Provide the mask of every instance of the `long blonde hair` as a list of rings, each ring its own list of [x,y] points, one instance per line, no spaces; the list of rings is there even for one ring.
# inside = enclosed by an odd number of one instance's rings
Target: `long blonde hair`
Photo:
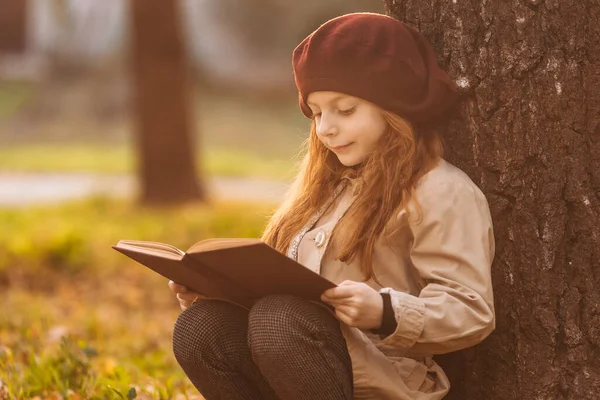
[[[354,168],[343,166],[336,155],[324,146],[317,137],[315,121],[311,123],[306,154],[286,199],[272,216],[263,233],[262,240],[282,253],[286,253],[291,241],[308,221],[333,194],[336,187],[344,180],[351,181],[358,196],[334,230],[330,240],[339,240],[341,252],[337,258],[343,262],[349,263],[358,255],[365,280],[376,279],[373,272],[372,257],[375,242],[397,213],[408,205],[414,196],[415,186],[419,179],[434,166],[443,153],[443,146],[436,132],[429,130],[416,132],[408,122],[396,114],[381,109],[383,116],[387,123],[387,129],[378,141],[376,148],[360,166]],[[337,232],[345,233],[338,238]]]

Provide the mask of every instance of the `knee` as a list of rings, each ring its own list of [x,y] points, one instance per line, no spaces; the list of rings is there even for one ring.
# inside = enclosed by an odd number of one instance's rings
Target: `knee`
[[[243,310],[236,310],[233,305],[218,300],[201,300],[181,313],[175,324],[173,332],[173,352],[175,357],[180,364],[197,363],[203,359],[208,358],[212,359],[226,357],[227,349],[232,349],[232,353],[236,353],[235,341],[244,343],[247,329],[247,315],[244,315]],[[222,345],[227,342],[226,346]]]
[[[308,314],[304,312],[306,308],[306,301],[298,297],[290,295],[270,295],[262,298],[255,303],[249,314],[249,329],[259,329],[262,327],[276,327],[281,328],[292,327],[300,323],[302,318]]]
[[[314,314],[310,308],[315,306],[307,301],[291,295],[272,295],[260,299],[252,308],[249,315],[248,336],[248,343],[254,355],[257,351],[264,355],[265,352],[287,354],[293,344],[294,337],[303,336],[305,340],[318,335],[318,329],[312,329],[319,321],[313,321]]]

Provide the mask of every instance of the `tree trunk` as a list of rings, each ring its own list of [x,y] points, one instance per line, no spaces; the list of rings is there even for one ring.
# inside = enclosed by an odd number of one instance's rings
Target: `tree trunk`
[[[204,192],[196,177],[193,137],[191,126],[192,104],[190,100],[187,60],[184,47],[181,28],[178,1],[152,0],[132,0],[133,77],[135,89],[135,112],[137,120],[137,142],[140,160],[139,173],[141,185],[141,199],[143,203],[162,204],[171,204],[196,199],[203,199]]]
[[[21,53],[26,50],[27,22],[27,0],[0,0],[0,53]]]
[[[599,399],[600,393],[600,1],[514,0],[510,1],[470,0],[385,0],[387,14],[416,26],[431,41],[439,55],[441,63],[464,91],[465,98],[460,117],[451,123],[446,136],[447,158],[468,173],[486,194],[492,209],[497,247],[493,275],[497,321],[497,330],[479,346],[439,358],[454,383],[449,399],[478,399]]]

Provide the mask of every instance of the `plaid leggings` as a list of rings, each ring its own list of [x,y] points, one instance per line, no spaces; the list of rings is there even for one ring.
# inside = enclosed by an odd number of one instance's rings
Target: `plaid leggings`
[[[323,307],[293,296],[277,295],[262,298],[248,311],[231,303],[210,299],[200,300],[181,314],[175,324],[173,336],[173,350],[176,359],[193,384],[207,400],[310,399],[346,399],[353,399],[352,367],[345,341],[336,318]]]

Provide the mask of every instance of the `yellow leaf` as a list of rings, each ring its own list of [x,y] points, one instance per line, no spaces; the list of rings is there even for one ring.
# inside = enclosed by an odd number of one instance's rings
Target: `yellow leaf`
[[[108,375],[112,375],[114,372],[118,364],[116,359],[111,357],[105,357],[101,359],[99,364],[101,372]]]

